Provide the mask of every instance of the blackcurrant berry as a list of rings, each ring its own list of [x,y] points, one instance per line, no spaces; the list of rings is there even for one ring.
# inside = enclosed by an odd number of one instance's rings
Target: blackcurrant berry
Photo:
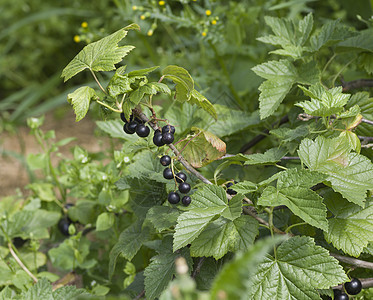
[[[162,126],[162,131],[163,135],[165,133],[170,133],[174,134],[175,132],[175,127],[171,125],[167,125],[163,127]]]
[[[123,131],[127,134],[134,134],[134,132],[133,132],[128,129],[128,124],[130,123],[125,123],[123,127]]]
[[[128,121],[125,117],[125,114],[122,112],[120,115],[121,120],[125,123],[128,123]]]
[[[171,161],[171,160],[170,156],[166,155],[164,155],[160,158],[160,162],[163,166],[167,166],[170,165]]]
[[[174,192],[170,192],[168,195],[168,199],[169,203],[173,204],[177,204],[180,200],[180,197],[178,193]]]
[[[14,237],[16,238],[13,238],[12,242],[13,244],[17,249],[22,247],[28,240],[29,239],[25,240],[19,237]]]
[[[163,177],[166,179],[173,179],[174,177],[172,170],[169,168],[165,168],[163,172]]]
[[[342,292],[342,293],[339,294],[334,297],[334,300],[349,300],[349,296],[346,294]]]
[[[153,142],[156,146],[160,147],[164,145],[164,142],[162,140],[162,134],[160,133],[155,133],[153,138]]]
[[[174,135],[171,133],[162,133],[162,142],[165,144],[171,144],[174,140]]]
[[[230,182],[225,186],[229,189],[227,189],[227,193],[230,195],[235,195],[238,193],[232,189],[230,189],[228,188],[234,185],[232,184],[234,183]]]
[[[352,295],[356,295],[360,293],[362,289],[362,284],[360,280],[356,278],[353,278],[350,282],[346,282],[344,285],[345,290],[348,294]]]
[[[67,209],[69,209],[69,208],[74,206],[74,204],[72,203],[67,203],[63,206]]]
[[[189,196],[184,196],[181,200],[183,205],[186,206],[188,206],[191,202],[191,197]]]
[[[187,179],[187,177],[185,173],[181,172],[180,172],[176,174],[176,181],[179,183],[185,182]]]
[[[145,124],[139,124],[138,126],[137,124],[136,130],[136,134],[140,137],[147,137],[149,135],[150,131],[149,127],[144,125]]]
[[[58,223],[58,227],[60,231],[63,235],[68,236],[70,235],[68,230],[71,223],[72,223],[70,219],[66,217],[65,217],[61,219],[60,219]]]
[[[188,193],[189,192],[191,188],[190,184],[186,183],[187,182],[183,182],[179,184],[179,191],[184,194]]]
[[[127,132],[131,133],[129,134],[134,134],[136,131],[136,129],[138,125],[138,123],[134,121],[130,121],[130,122],[125,124]]]

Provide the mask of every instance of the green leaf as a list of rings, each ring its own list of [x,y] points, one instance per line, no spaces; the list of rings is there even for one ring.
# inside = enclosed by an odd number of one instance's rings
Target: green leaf
[[[259,99],[260,105],[260,118],[263,119],[273,114],[279,106],[297,79],[297,73],[295,67],[289,61],[285,60],[281,60],[279,61],[270,61],[254,67],[252,70],[258,75],[268,80],[263,82],[259,87],[260,92],[261,91]]]
[[[344,35],[338,34],[339,32],[338,28],[342,26],[339,25],[340,21],[341,20],[333,20],[325,23],[321,28],[321,29],[313,34],[312,35],[310,39],[311,48],[313,51],[317,51],[321,49],[321,48],[325,46],[329,46],[341,40],[343,40],[343,36]]]
[[[119,119],[115,119],[117,120],[96,121],[96,125],[103,131],[113,138],[117,138],[125,140],[130,140],[128,141],[134,142],[139,138],[134,135],[129,135],[124,133],[123,128],[123,122]]]
[[[361,65],[365,70],[368,74],[373,74],[373,54],[371,53],[362,53],[360,56],[360,61]]]
[[[174,241],[173,246],[174,252],[190,243],[200,235],[214,217],[222,213],[222,211],[227,208],[224,205],[223,207],[217,206],[219,207],[203,208],[196,208],[182,214],[178,217],[177,224],[175,228]]]
[[[146,68],[132,71],[127,74],[130,77],[140,76],[144,76],[158,69],[160,67],[158,66],[154,66],[152,67]]]
[[[240,193],[244,195],[252,192],[256,191],[258,187],[257,186],[256,184],[250,181],[242,181],[228,188],[232,189],[238,193]]]
[[[202,129],[196,127],[192,127],[191,129],[193,133],[188,139],[182,141],[175,145],[180,152],[183,148],[183,156],[193,167],[198,168],[204,166],[225,155],[226,151],[226,145],[223,141],[213,134],[209,132]]]
[[[76,115],[76,122],[77,122],[84,118],[87,113],[89,108],[90,102],[92,99],[95,100],[99,98],[96,94],[95,90],[87,86],[84,86],[79,88],[72,93],[68,94],[68,102],[73,105],[73,108]]]
[[[96,231],[104,231],[110,229],[113,225],[115,221],[115,217],[112,213],[104,212],[99,215],[96,222]]]
[[[271,35],[259,38],[257,40],[274,45],[280,45],[283,49],[272,51],[272,53],[291,57],[295,59],[298,59],[302,57],[302,53],[308,49],[303,46],[308,39],[313,27],[313,18],[311,13],[298,22],[294,22],[293,20],[282,18],[278,18],[266,16],[265,21],[268,26],[270,26],[275,35]]]
[[[305,139],[301,142],[298,153],[302,161],[309,169],[323,173],[329,176],[325,179],[332,184],[331,185],[334,190],[342,194],[347,200],[363,207],[365,200],[367,190],[373,189],[373,163],[366,157],[356,153],[350,153],[350,146],[347,140],[340,137],[330,139],[320,136],[314,141],[309,139]]]
[[[160,183],[146,178],[134,178],[122,177],[116,184],[119,189],[129,189],[130,206],[136,215],[140,218],[144,218],[146,214],[150,208],[156,205],[161,205],[167,198],[166,188],[164,183]]]
[[[72,285],[73,286],[63,286],[53,291],[53,299],[56,300],[74,299],[78,296],[89,296],[89,293],[82,289],[77,289],[76,286]]]
[[[336,114],[342,111],[344,104],[345,106],[348,101],[351,95],[342,93],[342,87],[336,87],[328,90],[324,89],[320,84],[315,86],[311,86],[308,90],[302,86],[298,86],[305,92],[305,94],[311,97],[311,101],[307,101],[296,103],[295,105],[303,108],[306,113],[315,116],[326,117],[331,115]]]
[[[117,259],[120,253],[126,260],[131,260],[136,254],[144,242],[146,242],[150,237],[150,232],[149,227],[143,226],[143,222],[140,220],[138,220],[120,234],[118,242],[114,246],[110,252],[109,257],[110,258],[109,265],[109,278],[111,278],[114,272]]]
[[[152,256],[150,264],[146,268],[144,272],[145,278],[145,291],[146,299],[154,299],[158,297],[166,287],[176,273],[175,264],[175,260],[179,257],[184,257],[189,267],[189,273],[191,270],[192,261],[189,254],[189,249],[183,249],[177,252],[172,252],[172,238],[166,237],[162,242],[161,251],[156,250],[160,255]]]
[[[337,260],[330,256],[327,250],[319,246],[316,246],[314,241],[309,237],[293,237],[280,245],[277,249],[277,254],[276,258],[268,257],[260,265],[255,275],[251,279],[247,287],[249,293],[247,297],[254,300],[271,299],[275,300],[292,299],[320,299],[319,295],[316,289],[325,289],[342,283],[348,280],[348,278],[339,264]]]
[[[346,131],[342,131],[339,137],[346,139],[347,139],[351,149],[358,153],[360,153],[361,147],[361,143],[359,138],[354,132],[347,130]]]
[[[139,29],[138,25],[132,24],[98,41],[85,46],[63,70],[61,77],[63,77],[65,82],[72,77],[86,69],[93,71],[110,71],[115,69],[115,64],[119,63],[134,47],[132,46],[126,46],[118,47],[118,43],[126,36],[129,29]]]
[[[210,299],[218,299],[218,295],[224,294],[227,299],[245,299],[249,292],[246,283],[255,273],[259,265],[273,246],[280,241],[285,239],[287,236],[277,236],[273,239],[267,238],[259,241],[249,247],[248,250],[241,254],[236,255],[233,260],[225,264],[222,270],[215,278],[211,288],[211,295]]]
[[[250,126],[254,126],[259,124],[260,122],[258,111],[251,113],[252,114],[239,110],[233,109],[229,107],[221,105],[215,104],[214,106],[217,113],[218,117],[217,121],[213,121],[204,128],[209,131],[218,136],[222,137],[231,135],[237,132],[245,129]]]
[[[188,71],[181,67],[173,65],[170,65],[165,68],[162,73],[164,77],[169,79],[173,81],[176,85],[176,94],[175,96],[177,101],[182,102],[189,101],[192,95],[192,93],[194,89],[194,82]]]
[[[177,218],[179,217],[180,213],[180,211],[174,208],[165,206],[155,206],[151,208],[150,208],[148,212],[147,213],[146,220],[149,220],[153,225],[158,232],[161,232],[171,227],[176,225]]]
[[[209,100],[196,90],[194,88],[191,93],[191,96],[189,100],[188,99],[188,103],[193,104],[195,104],[211,115],[216,121],[218,117],[217,114],[217,113],[214,107],[209,101]]]
[[[228,210],[225,210],[222,215],[224,217],[232,221],[236,219],[241,215],[242,211],[242,200],[244,199],[244,195],[240,194],[235,196],[228,202]]]
[[[258,222],[254,219],[252,217],[244,215],[234,220],[229,220],[222,217],[210,223],[206,228],[191,244],[190,250],[192,256],[212,256],[216,259],[219,259],[224,256],[227,252],[244,251],[248,249],[252,245],[255,238],[258,234]]]
[[[357,257],[362,253],[365,247],[367,247],[370,242],[373,242],[373,203],[371,200],[367,202],[366,206],[362,208],[357,205],[348,202],[339,195],[330,191],[321,195],[325,198],[325,202],[328,208],[333,213],[334,217],[329,219],[329,228],[327,232],[324,232],[324,236],[328,243],[332,243],[335,248],[339,249],[352,256]]]
[[[283,156],[287,153],[287,150],[283,148],[272,148],[268,150],[264,153],[265,154],[259,153],[248,155],[243,155],[246,160],[244,164],[247,165],[268,165],[274,164],[279,161],[280,161]]]
[[[327,214],[326,207],[322,202],[322,198],[315,192],[307,188],[299,187],[288,187],[279,189],[269,186],[263,192],[258,201],[258,205],[269,206],[285,205],[295,214],[311,225],[324,230],[328,230],[328,223],[326,218]]]
[[[354,50],[360,52],[364,51],[373,52],[373,31],[371,28],[358,32],[358,34],[345,40],[340,42],[337,46],[339,51],[352,51]]]
[[[48,300],[54,300],[51,284],[48,282],[46,278],[41,278],[43,279],[38,280],[38,282],[28,290],[21,293],[21,299],[34,300],[41,300],[39,299]]]

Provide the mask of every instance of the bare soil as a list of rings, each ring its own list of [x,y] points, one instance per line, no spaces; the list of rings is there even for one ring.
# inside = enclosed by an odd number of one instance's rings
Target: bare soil
[[[0,199],[5,196],[14,195],[19,188],[23,193],[25,191],[24,187],[29,183],[29,179],[26,169],[22,163],[21,160],[26,158],[29,153],[42,153],[41,149],[34,136],[29,133],[30,129],[25,126],[23,127],[18,127],[16,135],[5,132],[1,133],[0,140]],[[103,151],[105,143],[100,142],[105,138],[97,139],[94,134],[96,126],[93,121],[87,117],[79,122],[75,122],[75,117],[71,109],[71,112],[66,113],[63,119],[56,119],[53,115],[53,113],[49,113],[46,117],[44,124],[41,128],[45,131],[54,130],[56,135],[56,141],[69,137],[76,137],[76,140],[63,147],[59,147],[59,152],[69,157],[73,156],[69,150],[76,144],[86,149],[90,152],[94,152]],[[55,157],[55,162],[59,158]]]

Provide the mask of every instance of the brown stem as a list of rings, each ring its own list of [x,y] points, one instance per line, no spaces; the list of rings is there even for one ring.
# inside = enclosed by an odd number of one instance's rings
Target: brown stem
[[[373,287],[373,278],[360,278],[362,279],[358,279],[360,280],[362,284],[362,288],[365,289]],[[341,284],[332,288],[335,289],[339,289],[341,290],[343,288],[343,284]]]
[[[23,263],[14,251],[11,244],[12,243],[8,243],[8,247],[11,254],[20,267],[32,278],[35,283],[39,282],[38,281],[38,280],[28,269]]]
[[[136,300],[140,299],[145,296],[145,290],[143,290],[140,294],[135,297],[134,300]]]
[[[373,263],[371,262],[364,261],[354,258],[348,257],[333,253],[330,253],[330,255],[340,261],[356,267],[369,269],[373,270]]]
[[[260,134],[256,136],[250,141],[246,144],[242,146],[239,152],[242,153],[244,153],[258,143],[268,136],[270,129],[265,129]],[[285,115],[285,116],[281,118],[279,122],[277,122],[273,123],[271,127],[273,127],[277,125],[279,126],[289,121],[289,119],[287,115]]]
[[[373,87],[373,80],[371,79],[357,79],[359,80],[355,80],[347,82],[341,80],[342,82],[343,92],[349,91],[354,89],[358,89],[364,87]]]
[[[194,269],[192,274],[192,278],[194,278],[198,275],[203,264],[206,258],[207,257],[201,257],[198,262],[196,268]]]
[[[361,121],[361,122],[369,124],[369,125],[373,125],[373,121],[363,118]]]

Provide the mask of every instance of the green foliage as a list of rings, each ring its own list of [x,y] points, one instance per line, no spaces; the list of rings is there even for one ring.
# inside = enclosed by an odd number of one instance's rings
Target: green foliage
[[[372,136],[373,102],[368,89],[372,82],[359,80],[371,75],[372,20],[351,21],[350,7],[343,1],[255,1],[153,1],[141,0],[132,3],[115,1],[113,7],[100,10],[100,21],[82,23],[79,38],[88,44],[68,63],[61,73],[65,81],[83,79],[81,83],[66,93],[78,121],[89,115],[97,119],[97,111],[101,111],[103,118],[96,122],[98,129],[109,138],[104,152],[92,153],[79,146],[72,147],[69,158],[60,154],[58,148],[67,145],[73,138],[56,141],[54,132],[41,130],[43,119],[29,119],[28,125],[43,151],[29,155],[25,160],[32,179],[25,192],[0,201],[0,299],[48,299],[83,298],[132,299],[144,296],[148,299],[315,299],[333,294],[331,288],[348,281],[350,277],[365,278],[369,276],[364,264],[351,260],[348,255],[370,263],[373,243],[372,203],[373,173],[371,142]],[[144,124],[154,130],[170,125],[176,126],[173,145],[157,147],[153,142],[153,133],[144,138],[124,132],[121,118]],[[191,187],[187,194],[192,203],[170,203],[167,195],[180,187],[179,177],[167,181],[162,175],[165,168],[158,159],[165,154],[170,155],[172,174],[184,172]],[[7,109],[26,94],[20,93],[0,104]],[[68,286],[80,279],[84,289]],[[369,300],[370,290],[365,290],[360,296]],[[84,75],[93,75],[96,88]],[[118,30],[124,23],[137,23]],[[16,114],[30,106],[23,104]],[[132,45],[121,45],[123,38]]]

